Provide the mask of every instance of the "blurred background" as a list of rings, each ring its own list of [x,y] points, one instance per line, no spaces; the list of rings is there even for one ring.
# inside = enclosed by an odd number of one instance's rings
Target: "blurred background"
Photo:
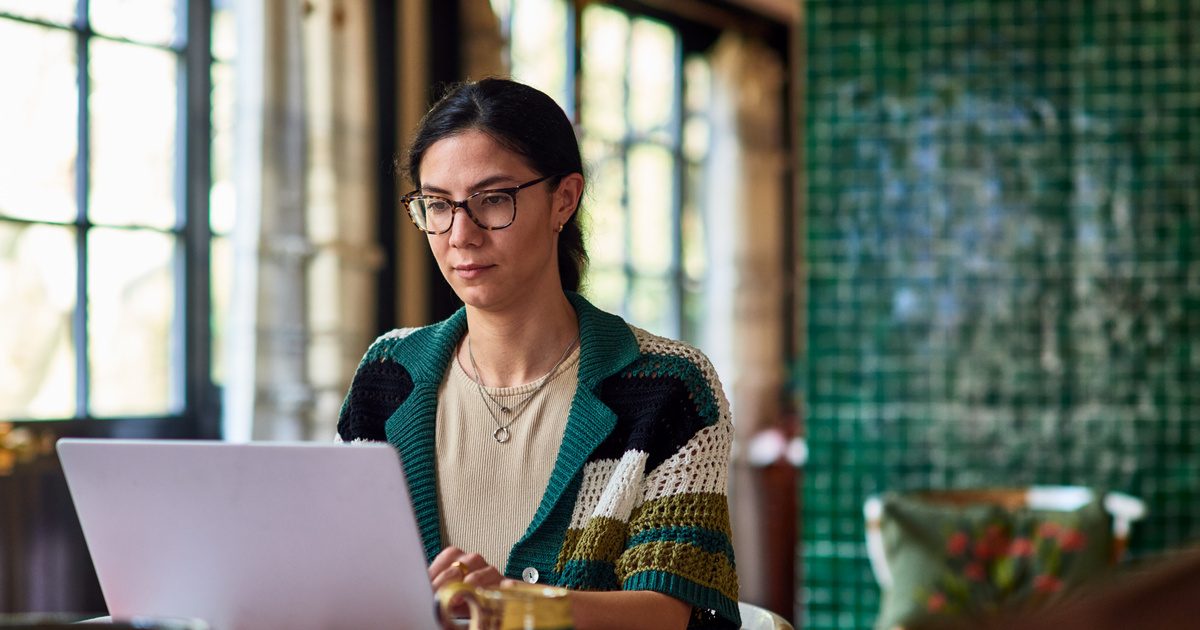
[[[589,173],[582,213],[591,257],[583,293],[649,331],[693,342],[711,357],[731,399],[737,432],[730,496],[743,600],[765,606],[806,628],[867,628],[881,601],[865,543],[864,500],[885,491],[1057,484],[1126,492],[1147,505],[1129,540],[1135,563],[1190,545],[1200,533],[1200,35],[1200,6],[1190,0],[375,0],[0,0],[0,612],[105,610],[52,446],[62,436],[329,440],[353,370],[372,339],[391,328],[431,323],[459,307],[396,199],[412,188],[393,167],[422,113],[450,82],[508,75],[549,92],[576,124]]]

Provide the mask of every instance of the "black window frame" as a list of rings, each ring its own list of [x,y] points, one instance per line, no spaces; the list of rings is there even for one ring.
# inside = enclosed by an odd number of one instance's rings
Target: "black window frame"
[[[73,417],[52,419],[7,418],[11,422],[58,436],[193,438],[217,439],[221,436],[220,393],[212,380],[210,243],[209,200],[211,181],[212,0],[176,0],[177,29],[173,41],[163,46],[95,33],[89,24],[89,0],[78,0],[74,20],[70,25],[0,11],[0,19],[74,33],[75,42],[77,94],[76,217],[70,224],[0,216],[2,222],[74,227],[77,251],[76,307],[72,317],[72,342],[75,347],[76,405]],[[88,198],[90,182],[89,42],[95,40],[113,41],[173,52],[176,64],[176,160],[174,182],[177,215],[174,227],[159,232],[175,236],[175,311],[171,342],[181,347],[178,385],[183,396],[179,412],[135,417],[99,417],[90,413],[87,278],[87,236],[93,226],[88,217]],[[102,226],[107,228],[140,230],[151,229],[141,226]]]

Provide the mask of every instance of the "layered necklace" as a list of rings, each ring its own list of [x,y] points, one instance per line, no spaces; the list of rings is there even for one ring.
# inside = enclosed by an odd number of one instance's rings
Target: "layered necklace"
[[[546,374],[536,381],[535,387],[514,404],[506,405],[502,403],[486,390],[486,386],[482,382],[482,378],[473,353],[469,334],[467,340],[468,355],[474,374],[474,381],[480,397],[497,427],[492,434],[494,439],[501,444],[508,442],[511,437],[510,427],[520,416],[522,412],[531,401],[552,379],[551,378],[566,359],[580,339],[578,335],[568,345],[562,355],[550,370]],[[500,416],[505,417],[506,421],[501,421]],[[497,415],[498,410],[501,416]]]

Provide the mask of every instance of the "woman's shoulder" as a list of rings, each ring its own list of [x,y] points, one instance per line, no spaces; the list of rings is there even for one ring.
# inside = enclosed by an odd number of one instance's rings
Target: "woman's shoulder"
[[[716,379],[716,373],[709,358],[700,350],[687,342],[658,335],[640,328],[632,324],[627,324],[636,339],[639,350],[639,357],[635,364],[641,366],[658,361],[661,366],[664,359],[669,359],[671,364],[681,367],[689,366],[703,373],[705,377]]]
[[[363,358],[363,364],[387,358],[394,356],[394,350],[405,343],[413,334],[425,327],[408,327],[394,329],[378,336],[369,346]]]
[[[396,343],[408,337],[413,333],[427,327],[411,327],[397,328],[379,335],[372,344],[373,345],[384,343]]]
[[[638,357],[626,366],[612,382],[613,392],[628,390],[632,392],[644,390],[647,384],[656,383],[655,389],[666,383],[674,383],[673,387],[688,392],[689,398],[697,404],[696,411],[698,416],[710,421],[727,416],[727,402],[721,381],[711,361],[702,351],[686,342],[657,335],[630,324],[629,327],[637,342],[639,349]]]
[[[618,427],[596,453],[601,457],[618,458],[631,448],[648,454],[647,466],[652,468],[676,454],[694,440],[708,448],[722,449],[731,425],[729,407],[719,377],[711,362],[703,352],[689,343],[655,334],[630,324],[629,329],[638,345],[638,355],[620,371],[607,380],[601,390],[600,398],[618,417]]]
[[[380,360],[392,360],[419,370],[434,370],[440,375],[443,366],[429,364],[439,362],[444,363],[444,354],[453,347],[465,332],[466,318],[462,308],[447,318],[431,324],[415,327],[396,328],[381,335],[370,345],[364,357],[364,361]]]

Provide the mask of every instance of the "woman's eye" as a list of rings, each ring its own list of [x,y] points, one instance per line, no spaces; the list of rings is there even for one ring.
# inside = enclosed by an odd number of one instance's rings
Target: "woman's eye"
[[[492,194],[488,195],[483,195],[482,202],[485,206],[494,205],[501,205],[507,203],[508,196],[504,194]]]
[[[428,200],[425,205],[428,212],[440,213],[449,211],[452,205],[445,201],[435,200]]]

